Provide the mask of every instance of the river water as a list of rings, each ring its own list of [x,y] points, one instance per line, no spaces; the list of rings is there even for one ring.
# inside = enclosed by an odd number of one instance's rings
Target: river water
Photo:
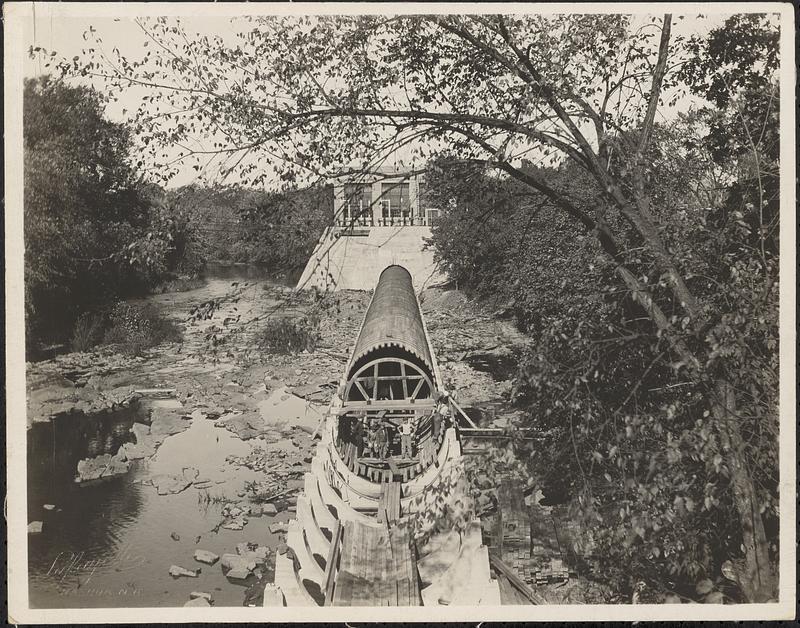
[[[294,287],[303,271],[288,273],[273,273],[266,267],[254,264],[231,264],[220,262],[208,262],[204,272],[205,279],[215,279],[236,281],[237,280],[268,282],[278,285]]]
[[[236,544],[247,541],[274,548],[280,540],[268,530],[269,524],[290,519],[286,511],[273,517],[251,517],[242,531],[219,528],[223,504],[199,500],[200,491],[191,487],[177,494],[159,496],[154,488],[140,481],[156,474],[179,474],[184,467],[197,468],[201,479],[207,479],[225,495],[235,495],[247,482],[264,479],[261,473],[226,463],[226,456],[246,456],[254,446],[264,446],[260,439],[245,441],[208,419],[195,418],[187,430],[167,438],[150,460],[135,462],[127,474],[92,483],[78,484],[73,481],[77,460],[87,454],[115,453],[121,443],[128,439],[128,430],[137,417],[135,411],[125,411],[110,417],[64,417],[62,421],[35,425],[29,438],[29,460],[37,461],[29,470],[29,517],[44,521],[44,533],[29,537],[30,605],[41,608],[68,607],[182,606],[192,590],[213,593],[216,606],[242,606],[245,588],[255,582],[255,576],[243,582],[226,579],[219,564],[208,566],[193,561],[194,549],[207,549],[217,554],[236,553]],[[172,578],[167,572],[171,565],[203,570],[198,578]],[[269,411],[281,414],[301,400],[291,397],[289,401],[272,403]],[[274,576],[268,563],[267,581]],[[44,510],[44,504],[55,506],[56,510]]]
[[[134,462],[127,474],[93,483],[74,483],[78,459],[115,453],[123,443],[135,440],[130,430],[133,423],[146,421],[145,408],[136,406],[102,414],[62,416],[51,422],[34,424],[28,433],[28,521],[43,521],[43,533],[29,536],[29,594],[32,608],[183,606],[192,591],[211,592],[216,606],[242,606],[247,588],[257,580],[235,581],[225,577],[219,563],[212,566],[193,561],[194,549],[206,549],[217,554],[236,553],[236,544],[246,541],[275,548],[280,540],[267,529],[275,521],[288,521],[292,514],[286,511],[275,516],[250,517],[243,531],[220,528],[224,503],[201,499],[202,491],[191,487],[177,494],[161,495],[141,480],[155,474],[179,474],[184,467],[194,467],[212,486],[207,493],[234,499],[248,481],[263,479],[263,474],[225,462],[228,456],[246,456],[256,446],[265,446],[260,438],[246,441],[202,416],[191,420],[187,430],[166,438],[152,458]],[[278,389],[261,406],[265,412],[299,421],[318,417],[320,410]],[[227,276],[210,276],[205,286],[195,291],[198,299],[236,280],[266,281],[254,268],[230,267]],[[173,578],[167,573],[171,564],[202,571],[198,578]],[[266,581],[273,579],[271,560],[267,561]],[[192,300],[192,293],[180,293],[183,301]],[[170,295],[158,295],[157,302],[169,301]]]

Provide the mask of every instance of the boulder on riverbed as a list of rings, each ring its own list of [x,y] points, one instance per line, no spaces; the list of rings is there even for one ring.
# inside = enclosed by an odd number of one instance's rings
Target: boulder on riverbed
[[[28,534],[40,534],[43,529],[43,521],[33,521],[28,524]]]
[[[191,570],[186,569],[182,567],[176,565],[172,565],[169,569],[169,573],[172,577],[176,578],[181,577],[190,577],[194,578],[198,577],[201,572],[201,569]]]
[[[183,476],[179,476],[166,474],[160,474],[151,477],[143,482],[156,488],[159,495],[175,494],[181,492],[190,486],[192,482]]]
[[[275,522],[269,526],[269,531],[274,534],[283,533],[288,533],[288,527],[287,523],[281,522]]]
[[[113,456],[109,454],[104,454],[93,458],[89,458],[78,461],[77,470],[78,476],[74,479],[77,483],[123,474],[128,472],[130,465],[120,453]]]
[[[186,602],[183,606],[186,607],[210,607],[211,605],[209,600],[204,597],[196,597],[198,598],[193,598]]]
[[[152,411],[150,416],[151,418],[150,433],[156,440],[161,441],[168,436],[176,434],[185,431],[190,426],[191,418],[185,415],[184,411],[180,409],[176,409],[156,407]]]
[[[194,559],[200,562],[211,565],[215,564],[219,560],[219,556],[214,553],[207,550],[197,549],[194,553]]]
[[[226,577],[235,580],[245,580],[253,573],[247,570],[241,569],[232,569],[226,574]]]
[[[260,517],[263,512],[261,504],[251,504],[246,507],[245,511],[249,516],[256,517]]]
[[[225,570],[245,570],[249,572],[253,571],[257,567],[257,563],[254,559],[236,554],[224,554],[221,559],[221,567]]]
[[[212,594],[205,592],[198,591],[194,591],[190,593],[190,600],[201,599],[205,599],[209,604],[213,603],[213,598]]]
[[[257,412],[247,412],[239,414],[232,414],[223,416],[215,422],[215,426],[224,428],[234,433],[242,440],[247,440],[258,437],[264,433],[266,428],[264,421]]]
[[[266,564],[267,558],[270,550],[265,546],[260,546],[256,543],[243,542],[236,545],[236,549],[239,556],[247,560],[248,564],[254,563],[258,566],[262,566]]]
[[[272,503],[266,503],[261,506],[262,515],[273,516],[277,515],[278,511],[276,506]]]
[[[248,522],[247,518],[243,516],[238,517],[234,518],[227,521],[221,525],[222,528],[232,530],[242,530],[247,523]]]
[[[150,427],[141,423],[134,423],[131,428],[136,440],[135,443],[126,443],[119,449],[119,454],[124,456],[126,460],[130,461],[139,459],[148,458],[154,455],[158,443],[155,437],[151,433]]]
[[[77,411],[87,404],[91,404],[92,399],[96,396],[93,392],[88,392],[80,388],[76,388],[73,382],[59,373],[41,373],[38,377],[31,378],[30,369],[27,396],[27,412],[28,426],[36,422],[46,422],[54,416]]]

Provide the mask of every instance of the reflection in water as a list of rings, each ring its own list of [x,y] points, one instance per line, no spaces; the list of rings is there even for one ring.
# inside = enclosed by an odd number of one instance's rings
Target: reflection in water
[[[92,580],[100,581],[110,565],[124,561],[132,564],[144,562],[142,557],[135,557],[131,560],[121,557],[122,534],[126,528],[136,521],[143,503],[142,486],[130,484],[126,477],[117,477],[90,487],[76,489],[58,500],[60,511],[49,513],[45,520],[47,532],[31,539],[29,543],[29,568],[31,576],[31,597],[35,599],[34,590],[39,583],[47,585],[60,596],[65,596],[71,591],[78,591]]]
[[[126,476],[110,478],[89,484],[74,483],[78,461],[83,458],[115,453],[123,443],[133,440],[130,428],[141,411],[134,406],[91,416],[79,413],[60,416],[48,423],[35,424],[28,432],[28,519],[44,521],[46,533],[29,538],[29,563],[32,591],[40,579],[46,578],[59,594],[82,587],[81,575],[93,574],[114,556],[119,544],[119,531],[137,518],[142,504],[141,487],[131,485]],[[54,505],[58,510],[45,510],[44,504]]]
[[[212,592],[217,606],[241,606],[247,582],[229,582],[219,566],[200,565],[193,560],[194,549],[205,549],[220,555],[234,551],[237,543],[248,541],[275,547],[279,539],[267,529],[273,521],[288,521],[290,513],[284,512],[276,517],[252,518],[242,531],[220,529],[222,507],[227,499],[235,501],[245,482],[263,479],[263,474],[225,464],[227,455],[246,456],[253,446],[265,446],[258,438],[246,443],[206,419],[191,420],[189,429],[166,439],[151,460],[133,463],[128,474],[92,483],[74,483],[78,460],[116,452],[123,443],[135,440],[129,429],[135,421],[144,421],[143,412],[136,407],[88,416],[78,412],[33,426],[28,432],[28,521],[44,521],[43,533],[28,538],[30,604],[35,608],[183,606],[192,590]],[[185,312],[189,303],[223,295],[233,280],[253,281],[254,289],[262,284],[292,282],[289,278],[277,279],[258,266],[209,266],[207,285],[195,291],[152,296],[147,300]],[[175,495],[158,496],[155,489],[140,482],[155,473],[178,474],[184,466],[197,468],[214,500],[198,500],[199,489],[191,487]],[[203,569],[199,578],[171,578],[168,573],[170,565]],[[308,408],[287,413],[287,417],[300,423]],[[270,407],[272,417],[286,408]],[[268,568],[265,576],[270,582],[273,572]],[[56,509],[46,510],[43,505],[53,505]]]
[[[51,503],[80,489],[74,482],[78,461],[84,458],[116,453],[123,443],[135,441],[130,429],[142,412],[137,405],[89,416],[79,412],[58,416],[49,422],[34,424],[27,432],[28,490],[28,517],[35,519],[45,503]]]
[[[77,414],[51,424],[37,424],[29,433],[29,520],[45,521],[42,534],[29,537],[29,587],[31,606],[39,608],[77,607],[182,606],[192,590],[211,591],[217,606],[241,606],[248,581],[235,583],[226,579],[219,565],[201,565],[193,560],[194,549],[202,548],[220,554],[234,552],[237,542],[252,541],[274,547],[279,540],[267,530],[270,522],[289,519],[289,512],[274,518],[252,518],[242,531],[218,529],[224,499],[236,496],[246,482],[263,478],[262,474],[224,464],[227,455],[246,456],[252,447],[226,430],[214,426],[212,420],[194,419],[187,430],[166,439],[152,460],[135,462],[127,475],[79,486],[73,480],[78,459],[91,455],[115,452],[121,443],[130,438],[129,429],[137,413],[133,410],[92,417]],[[209,492],[224,497],[220,503],[199,503],[197,489],[191,487],[175,495],[161,496],[140,481],[155,473],[177,473],[190,465],[213,485]],[[173,579],[167,572],[172,564],[192,569],[202,567],[201,577]],[[42,507],[52,503],[57,509],[49,512]],[[268,569],[265,578],[272,579],[272,571]]]

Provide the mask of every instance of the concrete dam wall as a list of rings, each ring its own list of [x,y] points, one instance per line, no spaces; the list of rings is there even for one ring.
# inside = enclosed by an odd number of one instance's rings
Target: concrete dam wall
[[[446,277],[435,264],[432,250],[424,250],[425,239],[431,237],[431,228],[426,226],[368,227],[357,227],[350,231],[334,226],[327,228],[321,237],[298,282],[297,289],[310,289],[314,287],[331,291],[345,289],[369,290],[374,288],[381,273],[388,266],[401,265],[411,273],[414,286],[419,291],[446,281]]]

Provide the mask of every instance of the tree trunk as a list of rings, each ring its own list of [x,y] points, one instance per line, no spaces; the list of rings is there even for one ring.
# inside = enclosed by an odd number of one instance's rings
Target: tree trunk
[[[743,592],[749,602],[764,602],[777,596],[777,577],[772,568],[769,558],[769,547],[764,528],[754,484],[746,463],[744,442],[737,421],[735,396],[730,383],[721,378],[716,383],[717,398],[713,407],[715,416],[720,423],[720,430],[729,441],[729,451],[727,455],[728,466],[730,470],[735,503],[741,523],[742,541],[744,549],[744,567],[738,575]]]

